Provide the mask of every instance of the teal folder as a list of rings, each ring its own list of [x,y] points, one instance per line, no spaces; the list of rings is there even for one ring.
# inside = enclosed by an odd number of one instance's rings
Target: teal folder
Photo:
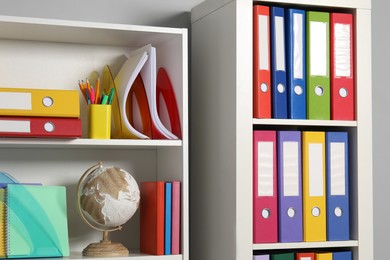
[[[7,232],[6,236],[7,250],[7,258],[53,257],[69,256],[68,227],[67,223],[66,202],[66,191],[64,186],[49,186],[27,185],[9,184],[7,187],[6,197],[7,207]]]

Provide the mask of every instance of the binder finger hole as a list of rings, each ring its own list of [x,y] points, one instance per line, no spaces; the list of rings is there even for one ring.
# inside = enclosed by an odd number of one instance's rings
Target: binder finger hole
[[[293,218],[295,216],[295,212],[296,213],[294,208],[290,207],[287,211],[287,215],[291,218]]]
[[[260,90],[264,93],[268,91],[268,85],[266,83],[262,83],[260,86]]]
[[[42,101],[43,105],[46,107],[51,107],[53,104],[53,99],[50,97],[44,97]]]
[[[277,87],[277,89],[279,93],[283,93],[285,90],[285,86],[282,84],[278,84]]]
[[[263,209],[261,213],[262,217],[266,219],[268,219],[269,218],[271,214],[269,209]]]
[[[317,207],[313,207],[311,213],[312,211],[312,215],[315,217],[318,217],[320,214],[320,209]]]
[[[324,90],[322,86],[316,86],[315,89],[315,94],[318,96],[322,96],[324,94]]]
[[[334,212],[335,216],[340,217],[341,217],[343,213],[341,208],[340,207],[336,207],[334,210]]]
[[[344,88],[340,88],[339,93],[340,96],[344,98],[348,96],[348,92],[347,89]]]
[[[44,128],[46,132],[53,132],[55,128],[53,123],[51,122],[47,122],[44,124]]]
[[[294,91],[296,95],[300,95],[303,94],[303,88],[300,86],[298,85],[294,87]]]

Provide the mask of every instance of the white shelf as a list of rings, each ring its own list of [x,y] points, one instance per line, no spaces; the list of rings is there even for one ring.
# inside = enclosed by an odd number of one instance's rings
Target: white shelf
[[[286,120],[278,119],[253,119],[253,125],[273,125],[278,126],[276,125],[297,126],[326,126],[347,127],[354,127],[358,126],[356,121],[352,121],[330,120],[300,120],[284,119]]]
[[[312,242],[290,243],[274,243],[254,244],[253,246],[253,250],[266,250],[287,249],[298,249],[296,250],[305,249],[312,249],[333,248],[348,247],[353,248],[351,247],[356,247],[359,245],[358,241],[354,240],[349,240],[351,241],[334,241],[316,242]]]

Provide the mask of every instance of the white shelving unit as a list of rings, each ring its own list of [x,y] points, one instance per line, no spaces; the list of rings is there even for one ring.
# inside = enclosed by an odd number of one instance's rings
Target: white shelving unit
[[[350,0],[305,0],[283,1],[266,0],[261,3],[324,10],[348,10],[354,13],[355,21],[355,57],[356,121],[284,120],[252,118],[252,7],[255,2],[251,0],[208,0],[192,9],[191,46],[191,126],[190,163],[191,167],[190,188],[191,221],[190,228],[190,246],[191,258],[195,260],[227,259],[246,260],[252,259],[253,254],[272,251],[346,248],[352,250],[354,260],[373,259],[373,223],[372,154],[371,57],[371,0],[354,1]],[[252,133],[253,129],[311,129],[348,131],[350,135],[350,156],[351,240],[335,242],[252,244]]]
[[[178,103],[182,132],[182,140],[95,140],[84,138],[71,140],[65,139],[0,138],[0,170],[9,173],[21,182],[67,186],[67,208],[71,259],[80,259],[82,250],[90,243],[100,241],[103,233],[93,230],[82,221],[77,212],[76,201],[76,187],[79,179],[88,168],[101,160],[105,166],[118,166],[130,172],[137,181],[180,180],[182,184],[181,219],[181,255],[155,256],[139,253],[139,212],[119,231],[111,232],[109,239],[123,243],[130,250],[130,256],[123,259],[146,259],[188,260],[189,256],[188,156],[188,50],[187,29],[169,28],[134,25],[98,23],[19,17],[0,16],[0,87],[17,88],[78,89],[78,80],[85,79],[94,71],[101,72],[106,64],[113,66],[121,55],[127,55],[133,50],[151,43],[157,50],[157,67],[165,67],[172,82]],[[87,132],[86,105],[80,94],[81,114],[84,136]]]

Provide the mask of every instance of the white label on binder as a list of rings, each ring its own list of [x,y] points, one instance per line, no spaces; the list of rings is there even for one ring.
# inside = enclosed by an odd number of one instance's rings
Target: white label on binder
[[[273,182],[274,160],[273,156],[274,152],[274,146],[273,142],[258,142],[257,146],[258,152],[258,156],[257,160],[258,170],[257,174],[258,178],[258,182],[257,184],[258,190],[257,192],[258,196],[274,196],[273,186]]]
[[[310,75],[315,76],[328,76],[328,72],[327,55],[328,57],[327,48],[327,41],[328,43],[327,34],[327,24],[329,23],[323,22],[316,22],[312,21],[309,23],[310,29],[310,53],[308,54],[310,58]]]
[[[283,196],[299,196],[299,155],[298,142],[288,141],[290,142],[283,142]]]
[[[312,143],[314,144],[309,144],[309,155],[308,153],[309,161],[309,196],[322,196],[324,195],[323,186],[323,151],[322,152],[323,145],[318,143]]]
[[[0,92],[0,109],[5,109],[26,110],[31,110],[32,108],[32,101],[31,103],[32,98],[31,93],[17,92]]]
[[[293,16],[293,41],[294,47],[293,51],[294,59],[294,64],[293,77],[297,79],[303,79],[303,16],[302,14],[294,13]]]
[[[334,60],[335,70],[335,77],[351,77],[351,41],[350,43],[351,38],[351,34],[350,25],[346,24],[335,23],[334,28],[334,51],[335,51],[334,55],[335,61]]]
[[[3,120],[0,120],[0,132],[19,133],[29,133],[31,132],[30,125],[30,121]]]
[[[258,41],[259,45],[258,47],[259,53],[258,51],[259,58],[258,56],[260,70],[269,70],[269,36],[269,26],[268,21],[269,17],[265,15],[259,15],[258,18],[258,26],[259,30],[258,35]]]
[[[341,142],[332,142],[330,145],[330,179],[331,186],[330,189],[330,195],[346,195],[345,182],[345,178],[346,174],[345,169],[345,144]]]
[[[275,49],[276,59],[276,70],[279,71],[285,71],[285,48],[284,46],[285,42],[284,37],[284,18],[279,16],[275,16],[275,43],[276,51]]]

